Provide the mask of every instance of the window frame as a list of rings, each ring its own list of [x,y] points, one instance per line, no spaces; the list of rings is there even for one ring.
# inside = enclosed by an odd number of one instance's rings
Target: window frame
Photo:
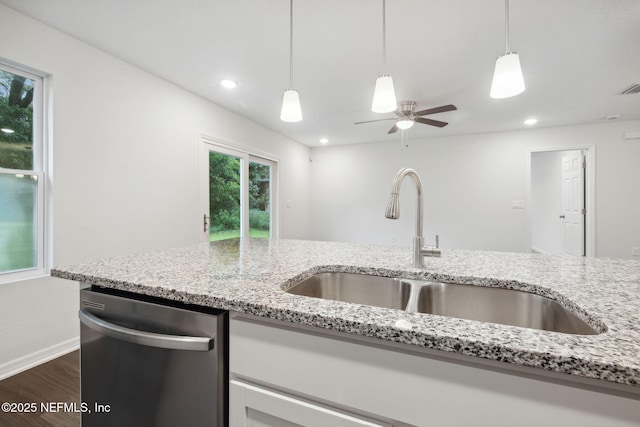
[[[7,72],[25,77],[34,81],[33,112],[33,137],[32,142],[33,162],[31,170],[23,170],[9,169],[0,167],[0,172],[4,174],[19,174],[37,176],[36,245],[36,265],[30,268],[0,272],[0,284],[46,276],[50,274],[51,256],[51,175],[52,163],[50,145],[51,141],[50,90],[50,77],[46,74],[31,68],[0,57],[0,69]]]

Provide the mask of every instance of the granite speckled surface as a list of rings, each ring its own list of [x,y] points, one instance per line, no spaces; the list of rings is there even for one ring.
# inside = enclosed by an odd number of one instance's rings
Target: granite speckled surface
[[[53,269],[53,276],[101,286],[281,320],[423,347],[640,387],[640,262],[632,260],[594,259],[480,251],[444,250],[441,258],[425,258],[426,267],[422,270],[411,267],[411,250],[370,245],[290,240],[236,239],[208,244],[201,244],[154,253],[133,255]],[[546,296],[559,301],[601,333],[597,335],[575,335],[396,310],[292,295],[283,291],[299,280],[315,273],[339,271],[520,289]]]

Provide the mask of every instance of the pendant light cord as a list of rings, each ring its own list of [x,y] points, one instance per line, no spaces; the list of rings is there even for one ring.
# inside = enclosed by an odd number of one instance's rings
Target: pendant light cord
[[[289,89],[293,89],[293,0],[290,0],[290,82]]]
[[[509,0],[505,0],[505,53],[506,53],[510,52],[509,33]]]
[[[387,74],[386,48],[386,1],[382,0],[382,31],[383,35],[382,40],[383,64],[384,75],[385,74]]]

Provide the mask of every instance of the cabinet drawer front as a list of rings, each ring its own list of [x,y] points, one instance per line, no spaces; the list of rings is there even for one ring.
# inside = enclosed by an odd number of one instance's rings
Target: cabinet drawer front
[[[233,379],[230,383],[230,427],[294,427],[298,426],[313,427],[391,427],[389,424],[368,420],[307,401],[296,398],[274,391]]]

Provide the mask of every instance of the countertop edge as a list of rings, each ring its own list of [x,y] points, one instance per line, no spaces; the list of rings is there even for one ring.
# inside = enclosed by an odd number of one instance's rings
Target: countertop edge
[[[388,326],[380,327],[370,323],[308,313],[289,309],[285,310],[264,305],[239,301],[211,295],[194,294],[183,291],[132,284],[127,282],[65,271],[53,268],[50,276],[103,287],[181,302],[237,312],[288,323],[359,336],[379,339],[397,344],[421,348],[466,356],[569,375],[633,386],[638,386],[636,378],[640,378],[640,370],[612,364],[606,364],[574,357],[512,348],[503,344],[488,345],[474,340],[466,340],[456,337],[440,337],[421,332]],[[325,271],[329,266],[317,266],[311,270]],[[353,266],[348,271],[355,271]]]

